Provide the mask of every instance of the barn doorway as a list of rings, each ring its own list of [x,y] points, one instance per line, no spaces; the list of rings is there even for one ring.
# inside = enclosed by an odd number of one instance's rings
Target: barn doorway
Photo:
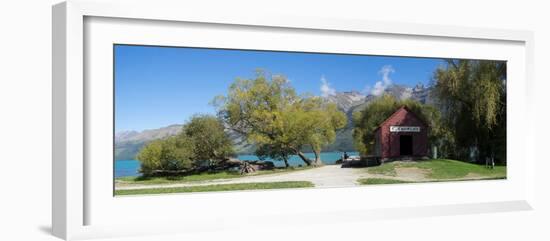
[[[412,135],[400,135],[400,155],[403,156],[411,156],[413,153],[413,140]]]

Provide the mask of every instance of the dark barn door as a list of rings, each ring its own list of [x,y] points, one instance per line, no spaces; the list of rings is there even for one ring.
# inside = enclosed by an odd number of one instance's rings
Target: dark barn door
[[[400,135],[400,155],[403,156],[409,156],[413,154],[413,145],[412,136],[410,135]]]

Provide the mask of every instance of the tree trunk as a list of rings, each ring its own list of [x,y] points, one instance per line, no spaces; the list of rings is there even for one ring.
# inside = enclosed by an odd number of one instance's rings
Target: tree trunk
[[[240,174],[242,175],[255,172],[256,170],[256,168],[252,165],[247,162],[243,162],[243,165],[241,167]]]
[[[289,166],[288,160],[285,158],[284,157],[285,168],[288,168]]]
[[[311,166],[313,162],[313,161],[305,156],[301,151],[297,150],[295,150],[296,154],[304,161],[307,166]]]
[[[312,164],[314,166],[321,166],[325,164],[322,162],[320,156],[321,152],[320,148],[319,150],[313,149],[315,155],[315,159]]]

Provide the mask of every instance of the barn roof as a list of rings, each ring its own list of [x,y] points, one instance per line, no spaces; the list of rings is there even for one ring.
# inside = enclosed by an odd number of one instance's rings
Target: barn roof
[[[381,127],[387,122],[391,119],[402,109],[406,111],[412,115],[417,119],[425,126],[429,126],[427,123],[414,112],[407,107],[403,105],[381,123],[378,126],[374,131],[376,132]]]

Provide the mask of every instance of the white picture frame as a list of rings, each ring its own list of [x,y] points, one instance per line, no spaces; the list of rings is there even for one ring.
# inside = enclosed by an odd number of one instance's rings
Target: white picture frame
[[[300,223],[347,222],[396,218],[522,210],[533,209],[535,161],[534,152],[534,126],[529,124],[533,111],[530,107],[533,82],[533,33],[526,31],[488,29],[403,23],[375,22],[344,19],[328,19],[270,15],[216,16],[186,8],[185,3],[171,2],[132,3],[119,1],[101,2],[73,0],[53,6],[53,169],[52,218],[53,234],[64,239],[76,239],[162,233],[193,232],[238,228],[238,222],[246,222],[252,225],[273,225],[292,226]],[[106,61],[101,41],[111,45],[122,40],[126,43],[167,45],[176,46],[181,44],[163,30],[163,23],[179,29],[194,24],[194,31],[214,34],[218,31],[245,31],[259,38],[271,34],[299,34],[302,42],[312,38],[312,34],[319,38],[334,38],[335,40],[353,35],[359,38],[371,38],[375,44],[377,38],[390,38],[407,45],[406,40],[418,43],[441,43],[440,47],[463,46],[464,50],[446,53],[454,57],[479,57],[490,56],[494,59],[511,61],[509,107],[509,138],[518,139],[508,144],[510,160],[508,179],[500,181],[422,184],[306,190],[283,190],[117,198],[107,195],[103,188],[112,180],[99,181],[95,177],[109,172],[108,167],[90,162],[90,150],[98,140],[88,139],[94,124],[103,114],[94,115],[95,95],[106,89],[105,85],[86,82],[86,68],[96,68],[98,75],[109,73],[109,68],[96,67],[87,47],[94,48],[95,56]],[[243,200],[264,203],[290,197],[306,201],[327,198],[337,202],[346,198],[350,206],[319,209],[325,202],[301,209],[288,205],[264,210],[255,215],[244,215],[234,211],[207,207],[220,200],[236,206]],[[248,48],[323,51],[331,52],[362,51],[357,49],[343,49],[336,46],[306,46],[273,43],[266,45],[252,46]],[[430,52],[429,45],[407,54],[400,50],[393,50],[380,44],[378,54],[418,56],[447,57],[444,52]],[[159,215],[159,208],[140,209],[149,221],[138,228],[128,215],[145,205],[162,207],[166,210],[177,205],[187,207]],[[132,34],[127,24],[144,27],[156,34],[148,37]],[[240,47],[228,40],[225,46],[212,42],[203,47]],[[399,192],[411,196],[410,200],[392,200]],[[90,18],[96,27],[91,30],[85,26]],[[112,30],[120,31],[120,36],[107,35]],[[472,192],[473,196],[457,198],[461,194]],[[232,215],[232,222],[223,219],[224,215]],[[95,38],[86,39],[87,34],[97,34]],[[187,46],[198,46],[202,44],[187,42]],[[376,194],[378,199],[363,200]],[[87,45],[89,39],[99,44]],[[475,53],[481,46],[485,46],[485,50]],[[517,127],[525,127],[522,132],[517,132]],[[457,196],[453,196],[447,189],[453,190]],[[189,219],[180,218],[184,212]],[[211,216],[204,219],[205,212]],[[103,104],[113,100],[107,98]],[[373,54],[372,50],[364,51]]]

